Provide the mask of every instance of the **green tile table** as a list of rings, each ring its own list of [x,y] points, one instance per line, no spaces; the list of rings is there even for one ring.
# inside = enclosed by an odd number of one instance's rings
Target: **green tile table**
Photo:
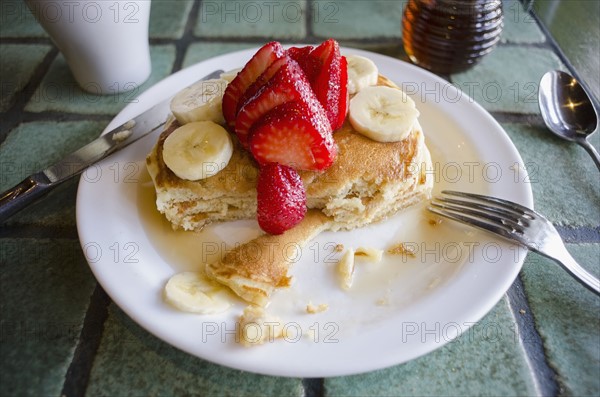
[[[465,335],[430,354],[401,365],[360,375],[319,379],[303,379],[262,376],[222,367],[181,352],[144,331],[114,304],[94,279],[79,246],[75,223],[76,180],[72,180],[0,227],[0,396],[249,395],[329,396],[334,395],[378,396],[407,395],[600,395],[600,299],[581,287],[555,264],[537,254],[529,254],[515,283],[479,325],[494,324],[499,332],[494,339],[484,335]],[[585,77],[591,92],[598,93],[598,61],[600,53],[599,5],[594,1],[536,1],[535,8],[550,29],[518,2],[504,1],[505,26],[500,46],[477,66],[463,73],[444,77],[472,96],[501,123],[519,151],[530,172],[536,208],[554,221],[575,257],[598,277],[600,273],[600,176],[585,151],[557,139],[546,131],[536,103],[538,80],[547,69],[559,68]],[[405,2],[388,0],[367,1],[291,0],[268,2],[234,1],[181,1],[153,0],[150,26],[153,73],[139,92],[180,69],[217,55],[259,45],[269,40],[312,43],[334,36],[344,46],[362,48],[406,60],[401,43],[400,19]],[[126,105],[126,96],[95,97],[78,90],[62,56],[20,0],[4,0],[0,6],[0,190],[4,190],[97,136],[111,118]],[[500,90],[492,99],[484,87],[492,85]],[[600,139],[597,135],[592,142],[598,147]],[[581,25],[571,24],[576,16]]]

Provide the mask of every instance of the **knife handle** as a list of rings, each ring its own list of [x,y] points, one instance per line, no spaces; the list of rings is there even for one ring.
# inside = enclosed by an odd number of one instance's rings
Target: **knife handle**
[[[0,224],[5,222],[10,217],[50,191],[52,187],[47,178],[43,173],[37,173],[27,177],[20,183],[8,190],[0,194]]]

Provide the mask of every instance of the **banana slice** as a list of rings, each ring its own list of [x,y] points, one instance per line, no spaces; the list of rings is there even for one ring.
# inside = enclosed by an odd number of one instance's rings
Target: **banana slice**
[[[225,81],[231,82],[237,75],[242,69],[243,68],[237,68],[221,73],[220,75],[220,79],[227,80]]]
[[[222,126],[211,121],[190,122],[176,129],[166,138],[163,147],[163,159],[168,168],[180,178],[190,180],[198,180],[213,176],[226,167],[233,153],[233,145],[230,135]]]
[[[348,55],[346,57],[348,68],[348,93],[352,95],[358,92],[362,89],[366,87],[372,86],[377,84],[379,72],[377,67],[373,61],[365,57],[357,55]]]
[[[166,301],[176,308],[182,311],[203,314],[213,314],[226,311],[232,304],[228,298],[229,293],[220,286],[209,280],[202,273],[196,272],[184,272],[172,276],[167,283],[164,290],[164,296]]]
[[[222,98],[228,82],[227,80],[219,79],[212,79],[210,80],[200,81],[191,86],[186,88],[175,95],[170,104],[171,111],[178,121],[182,124],[197,121],[213,121],[220,124],[224,124],[224,118],[222,112]]]
[[[408,95],[399,89],[383,86],[372,86],[361,89],[350,101],[349,110],[349,119],[355,130],[372,139],[381,142],[393,142],[405,139],[410,133],[419,115],[414,102]]]

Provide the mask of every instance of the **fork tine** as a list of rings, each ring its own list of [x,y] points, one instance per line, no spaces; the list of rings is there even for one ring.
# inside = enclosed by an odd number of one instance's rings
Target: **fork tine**
[[[432,204],[459,212],[469,212],[471,215],[484,217],[494,221],[499,225],[511,226],[515,229],[522,229],[523,226],[527,226],[527,220],[523,221],[522,218],[522,214],[499,207],[495,205],[491,205],[477,201],[456,199],[442,197],[432,199]]]
[[[494,197],[481,195],[479,194],[462,192],[449,190],[443,190],[441,194],[450,196],[466,198],[466,199],[475,200],[485,203],[498,205],[504,209],[512,212],[519,215],[525,215],[533,219],[535,217],[539,215],[529,208],[521,205],[517,203],[512,202],[502,199]]]
[[[481,218],[466,214],[464,210],[456,211],[441,207],[438,207],[433,204],[428,207],[429,211],[439,215],[456,221],[470,225],[475,227],[501,236],[515,241],[520,242],[519,236],[515,234],[511,234],[510,229],[504,225],[493,222],[486,218]]]
[[[476,222],[483,223],[489,226],[487,230],[493,227],[498,230],[502,230],[507,233],[516,232],[522,233],[522,229],[514,220],[506,220],[493,212],[489,212],[479,208],[473,207],[470,202],[463,203],[463,202],[456,200],[457,204],[446,202],[446,199],[433,199],[430,203],[430,209],[436,209],[445,213],[443,214],[452,214],[456,216],[461,217],[463,221],[469,220],[470,223]]]

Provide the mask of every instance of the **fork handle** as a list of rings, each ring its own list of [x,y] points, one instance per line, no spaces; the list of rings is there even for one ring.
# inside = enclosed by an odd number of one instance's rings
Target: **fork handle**
[[[578,264],[563,245],[559,256],[552,257],[542,253],[544,255],[560,264],[561,266],[584,286],[596,294],[600,296],[600,280],[591,274]]]

